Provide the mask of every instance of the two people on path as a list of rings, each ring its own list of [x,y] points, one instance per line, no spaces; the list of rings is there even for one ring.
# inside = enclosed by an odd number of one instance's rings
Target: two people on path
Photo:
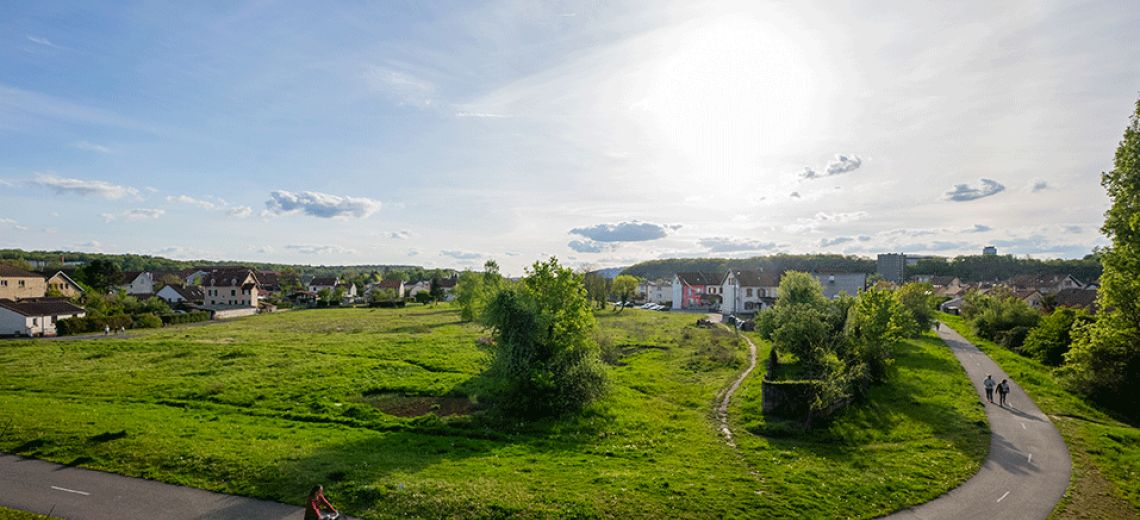
[[[332,518],[338,518],[339,514],[323,495],[323,486],[319,484],[313,487],[306,501],[304,520],[322,520]],[[332,512],[323,515],[321,512],[322,507]]]
[[[993,404],[993,395],[995,388],[999,395],[999,404],[1003,407],[1006,403],[1006,398],[1010,391],[1009,385],[1007,379],[1002,379],[1000,383],[996,383],[992,376],[988,374],[983,381],[987,401]]]

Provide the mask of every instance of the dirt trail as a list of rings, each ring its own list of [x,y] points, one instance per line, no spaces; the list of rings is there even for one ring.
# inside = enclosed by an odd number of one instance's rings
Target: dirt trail
[[[757,359],[757,349],[754,343],[746,336],[740,336],[749,344],[749,363],[748,367],[720,397],[720,401],[716,409],[717,419],[722,432],[725,436],[727,444],[735,449],[736,446],[732,434],[728,426],[727,415],[727,410],[730,400],[740,385],[756,367]],[[722,318],[720,314],[709,314],[710,321],[716,322],[720,322]],[[728,327],[722,323],[719,325],[727,329]]]

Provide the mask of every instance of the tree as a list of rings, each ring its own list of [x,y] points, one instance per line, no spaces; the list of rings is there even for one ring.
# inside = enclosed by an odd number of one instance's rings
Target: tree
[[[926,332],[932,326],[934,319],[934,308],[932,302],[934,286],[928,282],[912,282],[904,285],[897,290],[895,294],[903,309],[909,316],[910,320],[898,324],[902,327],[901,334],[908,337],[916,337]]]
[[[318,290],[317,295],[318,299],[322,304],[327,306],[331,305],[333,298],[334,294],[332,290],[327,287],[325,287]]]
[[[1072,333],[1076,324],[1095,321],[1087,312],[1081,309],[1073,309],[1062,307],[1043,317],[1035,328],[1030,331],[1023,345],[1022,353],[1050,366],[1060,366],[1064,361],[1064,354],[1069,351],[1072,341]]]
[[[299,290],[303,287],[301,283],[301,278],[297,271],[292,268],[287,268],[282,271],[278,277],[278,282],[283,292],[287,293],[291,291]]]
[[[848,340],[851,345],[851,358],[857,363],[864,363],[870,382],[880,382],[887,379],[889,369],[893,363],[892,347],[904,333],[904,328],[901,322],[910,322],[912,318],[897,299],[897,294],[884,290],[872,288],[861,293],[857,301],[851,308],[848,318]]]
[[[1101,183],[1112,201],[1101,230],[1113,244],[1098,251],[1104,268],[1098,295],[1099,305],[1103,310],[1095,324],[1077,328],[1075,342],[1066,356],[1065,376],[1071,388],[1109,403],[1129,403],[1127,413],[1140,415],[1140,407],[1134,398],[1140,391],[1140,100],[1115,154],[1113,170],[1102,174]]]
[[[607,297],[610,293],[611,280],[597,273],[586,273],[583,280],[586,290],[588,300],[593,301],[596,305],[598,309],[604,309],[607,301]]]
[[[123,283],[123,276],[118,266],[109,260],[96,259],[82,269],[82,277],[84,282],[100,293],[104,294],[108,293],[115,287]]]
[[[498,264],[492,260],[488,260],[485,264],[483,273],[468,271],[461,273],[454,291],[456,296],[454,301],[461,307],[461,321],[474,322],[482,313],[489,299],[500,290],[504,282],[498,271]]]
[[[493,360],[488,374],[499,383],[494,399],[497,407],[508,415],[532,418],[577,412],[607,392],[609,385],[609,375],[599,356],[599,348],[589,338],[595,322],[579,276],[558,264],[557,259],[552,257],[548,262],[535,262],[521,283],[502,288],[488,303],[480,321],[491,331]]]
[[[818,369],[823,366],[826,357],[834,351],[835,342],[838,336],[829,318],[830,310],[821,285],[812,275],[804,272],[791,271],[786,273],[780,282],[777,301],[774,307],[760,313],[757,318],[757,330],[763,338],[772,341],[773,348],[793,354],[810,370]]]
[[[441,301],[444,297],[444,291],[437,277],[433,277],[430,281],[429,295],[433,303]]]
[[[633,276],[623,275],[619,275],[613,281],[611,292],[619,299],[621,307],[619,313],[624,309],[626,304],[636,292],[639,284],[639,280]]]

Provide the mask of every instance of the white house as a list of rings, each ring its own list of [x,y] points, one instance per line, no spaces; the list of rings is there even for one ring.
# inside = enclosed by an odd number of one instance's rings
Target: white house
[[[86,316],[86,310],[61,298],[62,299],[44,299],[32,302],[17,302],[7,299],[0,299],[0,335],[41,336],[57,336],[56,324],[58,320],[62,319]]]
[[[812,274],[822,286],[825,298],[831,299],[837,296],[841,293],[845,293],[850,296],[858,296],[859,292],[865,288],[867,275],[866,273],[850,273],[834,271],[819,271]]]
[[[671,282],[664,281],[654,282],[644,281],[639,286],[639,292],[644,295],[647,302],[662,304],[673,301],[673,287]]]
[[[730,270],[725,276],[721,284],[720,293],[722,298],[720,309],[722,313],[734,315],[739,314],[753,314],[774,304],[782,273],[775,271],[753,270]]]
[[[205,293],[202,287],[198,286],[187,286],[180,284],[168,284],[161,289],[157,294],[158,297],[171,304],[186,303],[203,302]]]

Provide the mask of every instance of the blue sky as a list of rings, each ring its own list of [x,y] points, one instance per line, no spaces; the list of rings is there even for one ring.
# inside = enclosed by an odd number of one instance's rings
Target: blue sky
[[[1079,258],[1105,242],[1098,230],[1109,203],[1100,184],[1140,93],[1140,12],[1132,2],[762,2],[323,2],[317,7],[288,2],[6,2],[0,12],[0,248],[149,254],[175,258],[315,264],[406,264],[477,269],[492,258],[515,276],[534,261],[556,255],[565,265],[607,267],[660,258],[815,253],[977,255],[985,245],[1034,258]]]

